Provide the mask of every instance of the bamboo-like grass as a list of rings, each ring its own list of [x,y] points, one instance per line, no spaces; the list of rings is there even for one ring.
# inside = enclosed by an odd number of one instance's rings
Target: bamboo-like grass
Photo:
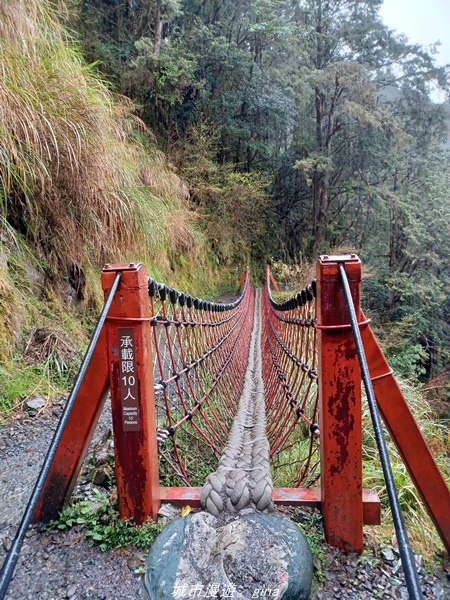
[[[93,264],[154,255],[164,249],[184,251],[202,243],[193,226],[194,218],[187,204],[187,189],[152,141],[152,135],[133,115],[133,105],[128,99],[115,97],[90,66],[84,64],[79,52],[60,24],[51,3],[46,0],[18,0],[13,3],[0,3],[0,212],[3,219],[21,231],[54,271],[67,269],[71,264]]]
[[[429,516],[417,490],[409,475],[398,450],[386,430],[385,434],[388,442],[389,453],[394,479],[401,508],[403,513],[408,534],[415,551],[429,557],[435,553],[442,554],[445,550],[437,531]],[[400,380],[400,384],[407,400],[408,404],[434,458],[448,485],[450,485],[450,453],[448,427],[448,422],[438,419],[425,397],[424,393],[420,389],[404,380]],[[379,533],[392,535],[393,529],[392,519],[388,502],[387,493],[367,403],[363,401],[363,475],[364,487],[376,489],[382,502],[382,526],[376,529]]]

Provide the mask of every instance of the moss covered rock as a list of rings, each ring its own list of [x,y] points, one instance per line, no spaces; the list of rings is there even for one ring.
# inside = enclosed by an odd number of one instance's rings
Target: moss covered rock
[[[278,515],[269,515],[250,512],[237,518],[218,519],[204,512],[173,520],[158,537],[152,547],[146,562],[145,585],[147,597],[153,600],[172,600],[176,598],[279,598],[285,600],[301,600],[309,598],[312,579],[312,556],[307,540],[294,524],[286,518]]]

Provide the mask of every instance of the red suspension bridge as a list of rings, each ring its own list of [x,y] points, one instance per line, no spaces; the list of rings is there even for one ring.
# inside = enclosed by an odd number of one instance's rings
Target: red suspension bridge
[[[276,302],[271,291],[278,288],[268,267],[265,288],[255,293],[247,268],[239,285],[240,295],[234,302],[224,304],[193,297],[149,278],[143,264],[105,265],[102,275],[105,307],[24,519],[43,522],[55,518],[73,489],[107,395],[111,394],[119,508],[121,517],[140,523],[149,518],[156,519],[161,502],[198,506],[216,498],[215,511],[226,499],[231,510],[247,505],[258,509],[269,491],[270,503],[314,506],[322,511],[327,542],[346,551],[363,551],[363,524],[379,524],[380,504],[376,491],[362,489],[361,377],[367,372],[379,411],[446,546],[450,552],[450,492],[432,456],[360,306],[361,263],[356,255],[322,256],[317,263],[317,278],[284,302]],[[253,408],[240,409],[240,400],[249,384]],[[260,475],[266,458],[272,476]],[[226,471],[241,469],[241,476],[226,477]],[[235,419],[241,422],[241,433],[232,430]],[[361,361],[359,338],[365,359]],[[352,327],[352,311],[356,325]]]

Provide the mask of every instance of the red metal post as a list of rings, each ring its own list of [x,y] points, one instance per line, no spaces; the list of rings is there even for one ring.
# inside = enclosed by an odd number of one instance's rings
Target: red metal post
[[[398,384],[370,327],[364,327],[361,332],[372,382],[381,415],[401,455],[411,477],[422,498],[448,552],[450,553],[450,492],[443,477],[438,468]]]
[[[109,384],[108,377],[108,365],[106,347],[106,332],[103,327],[91,361],[87,370],[53,460],[33,517],[33,522],[46,522],[57,518],[58,514],[62,509],[65,501],[70,495],[75,485],[106,398]]]
[[[139,525],[149,518],[156,519],[160,502],[153,373],[148,290],[148,278],[144,265],[134,263],[127,265],[105,265],[102,274],[102,285],[106,295],[118,271],[122,273],[121,283],[111,306],[106,323],[115,450],[119,511],[122,519],[131,519]]]
[[[249,276],[250,268],[251,267],[247,266],[242,275],[238,287],[238,291],[242,289],[243,285],[244,285],[247,278]]]
[[[339,273],[339,265],[344,263],[357,315],[360,315],[360,297],[361,263],[356,255],[320,256],[317,267],[317,287],[319,370],[319,392],[321,468],[321,504],[327,543],[345,551],[362,552],[363,546],[362,452],[361,404],[361,377],[359,363]]]
[[[276,281],[270,269],[270,265],[266,265],[266,282],[269,278],[273,286],[275,291],[278,292],[280,291]]]

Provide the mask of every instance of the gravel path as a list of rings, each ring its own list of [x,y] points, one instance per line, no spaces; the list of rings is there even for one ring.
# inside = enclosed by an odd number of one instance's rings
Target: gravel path
[[[139,571],[146,553],[132,547],[102,553],[97,547],[88,547],[80,528],[64,532],[39,532],[32,527],[27,534],[14,576],[6,596],[7,600],[24,600],[28,599],[51,600],[70,598],[77,600],[89,598],[107,600],[137,599],[141,597],[141,577]],[[55,429],[61,410],[61,405],[48,406],[40,413],[20,413],[5,426],[0,427],[0,561],[2,561],[13,537]],[[408,596],[401,572],[398,556],[392,548],[379,550],[379,556],[365,555],[361,558],[352,555],[344,556],[331,548],[327,554],[325,568],[317,565],[321,572],[321,579],[312,598],[316,600],[364,600],[398,598],[407,600]],[[450,562],[437,569],[431,574],[426,574],[422,565],[419,570],[425,598],[440,600],[450,600]],[[98,443],[106,429],[110,427],[110,411],[106,407],[92,444]]]
[[[40,532],[33,526],[28,532],[20,555],[13,580],[10,584],[6,598],[10,600],[23,600],[27,599],[54,600],[69,598],[75,600],[89,598],[101,600],[140,599],[141,576],[136,573],[145,557],[140,549],[122,549],[103,552],[97,547],[89,547],[81,530],[76,528],[62,532]],[[25,413],[18,414],[7,426],[0,427],[0,560],[2,561],[14,535],[51,440],[61,412],[61,405],[47,407],[35,416]],[[110,411],[107,403],[91,445],[98,444],[106,429],[110,428],[111,418]]]

